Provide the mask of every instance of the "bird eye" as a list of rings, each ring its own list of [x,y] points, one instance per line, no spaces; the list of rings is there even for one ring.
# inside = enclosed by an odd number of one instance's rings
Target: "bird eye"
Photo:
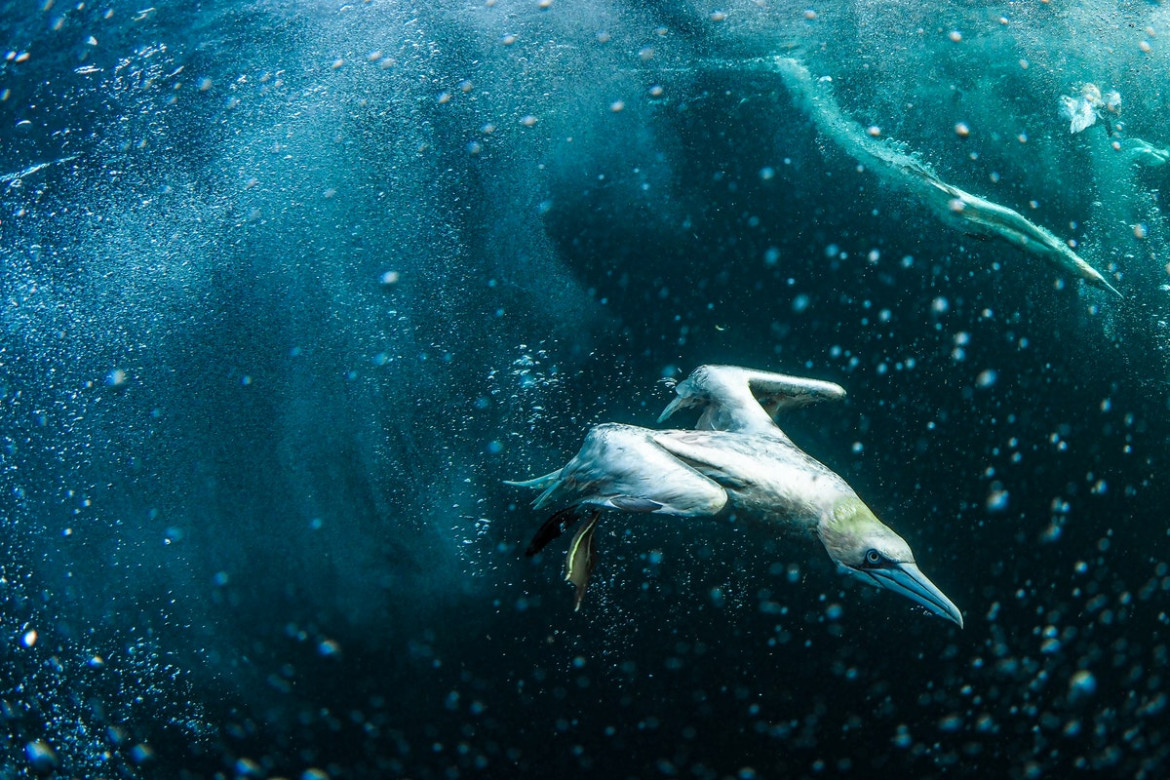
[[[882,562],[883,557],[876,549],[869,549],[865,556],[865,562],[871,566],[875,566]]]

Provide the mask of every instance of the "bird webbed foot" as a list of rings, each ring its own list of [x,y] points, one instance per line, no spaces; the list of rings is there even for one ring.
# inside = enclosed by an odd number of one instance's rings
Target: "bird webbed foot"
[[[567,555],[565,580],[572,583],[575,587],[574,611],[579,610],[592,571],[596,561],[594,541],[594,531],[601,512],[593,511],[574,536]]]

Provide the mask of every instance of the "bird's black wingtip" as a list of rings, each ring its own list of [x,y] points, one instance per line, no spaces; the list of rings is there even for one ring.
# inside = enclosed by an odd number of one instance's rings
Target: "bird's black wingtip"
[[[578,507],[573,506],[558,511],[542,524],[530,542],[525,551],[525,557],[533,557],[546,547],[550,542],[560,536],[569,528],[578,522],[581,518]]]

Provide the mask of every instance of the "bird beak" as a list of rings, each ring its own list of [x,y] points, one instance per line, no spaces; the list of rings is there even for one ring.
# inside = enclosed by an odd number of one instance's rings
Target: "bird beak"
[[[913,561],[892,564],[882,568],[869,569],[859,572],[869,576],[875,585],[891,590],[912,600],[936,615],[952,621],[963,629],[963,618],[959,610],[919,569]]]

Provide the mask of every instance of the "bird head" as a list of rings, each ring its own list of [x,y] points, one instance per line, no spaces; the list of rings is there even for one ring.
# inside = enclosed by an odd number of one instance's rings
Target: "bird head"
[[[910,599],[930,611],[963,627],[963,618],[957,607],[919,570],[909,545],[891,529],[882,523],[860,499],[850,497],[841,500],[818,524],[817,532],[829,555],[842,572],[875,586],[891,590]]]

